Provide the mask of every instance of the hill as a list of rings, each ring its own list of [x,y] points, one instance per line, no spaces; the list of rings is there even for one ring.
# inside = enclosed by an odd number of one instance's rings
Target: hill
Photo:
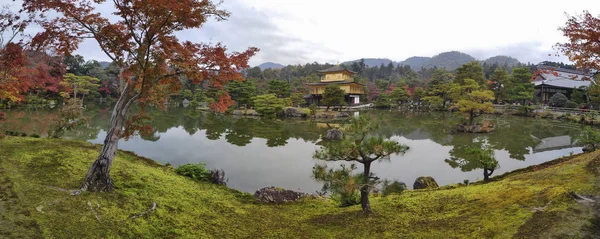
[[[500,66],[505,66],[505,65],[511,68],[519,64],[520,64],[519,60],[515,58],[508,56],[499,55],[499,56],[490,57],[482,62],[489,64],[487,65],[491,65],[496,64]]]
[[[257,66],[262,70],[269,69],[280,69],[284,67],[286,67],[285,66],[278,63],[268,62],[266,62],[259,65]]]
[[[430,60],[425,62],[422,67],[429,68],[437,67],[438,68],[444,68],[448,70],[454,70],[462,65],[472,61],[476,61],[476,59],[468,54],[456,51],[452,51],[448,52],[444,52],[432,57]]]
[[[120,150],[114,161],[111,173],[117,189],[109,193],[85,193],[71,197],[69,190],[78,187],[89,166],[98,154],[99,146],[83,142],[54,139],[42,139],[5,137],[0,145],[0,237],[11,238],[346,238],[385,238],[389,237],[428,238],[598,238],[600,219],[596,216],[590,200],[581,199],[578,195],[594,198],[599,195],[600,177],[598,173],[600,151],[563,158],[493,178],[491,182],[449,186],[431,190],[410,190],[386,197],[374,196],[370,202],[375,214],[367,217],[361,214],[360,205],[340,208],[325,198],[305,199],[298,202],[276,205],[260,203],[249,194],[205,182],[199,182],[176,174],[172,168]]]
[[[413,69],[419,69],[427,62],[431,60],[431,57],[426,57],[412,56],[414,57],[410,57],[403,61],[398,63],[398,64],[403,65],[407,65],[411,67]]]
[[[387,58],[362,58],[364,61],[365,65],[369,67],[373,67],[377,66],[378,67],[382,64],[386,66],[391,62],[392,63],[395,65],[397,65],[397,63]],[[360,61],[362,59],[358,59],[357,60],[347,61],[340,64],[350,66],[352,63]]]

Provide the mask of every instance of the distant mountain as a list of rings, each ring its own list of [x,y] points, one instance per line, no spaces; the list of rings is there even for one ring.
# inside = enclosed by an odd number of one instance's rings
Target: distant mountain
[[[394,65],[398,65],[395,62],[387,58],[363,58],[364,62],[366,66],[371,67],[377,66],[378,67],[382,64],[384,64],[386,67],[391,61]],[[358,60],[349,61],[341,63],[341,64],[349,66],[354,62],[356,62],[360,61],[360,59],[356,59]]]
[[[491,57],[483,61],[484,62],[489,65],[497,64],[498,66],[502,66],[506,65],[510,68],[511,68],[521,63],[515,58],[508,56],[498,55],[500,56],[497,56]]]
[[[424,63],[422,67],[429,68],[437,67],[438,68],[444,68],[447,70],[454,70],[462,65],[472,61],[477,61],[474,57],[464,53],[456,51],[447,52],[441,53],[433,57],[428,61]]]
[[[407,65],[414,69],[419,69],[427,62],[431,60],[431,57],[427,57],[413,56],[414,57],[410,57],[403,61],[398,63],[398,64],[403,65]]]
[[[261,70],[270,69],[268,68],[275,69],[279,69],[284,68],[284,65],[283,65],[276,63],[270,62],[266,62],[259,65],[258,66]]]

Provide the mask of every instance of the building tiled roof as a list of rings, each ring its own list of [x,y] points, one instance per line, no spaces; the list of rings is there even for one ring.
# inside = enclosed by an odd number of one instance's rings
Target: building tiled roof
[[[347,71],[353,73],[357,73],[352,71],[351,71],[340,65],[335,65],[337,66],[333,66],[333,67],[318,71],[320,73],[336,72]]]
[[[590,80],[591,76],[581,71],[559,68],[555,68],[544,66],[539,67],[539,69],[546,70],[539,73],[539,77],[536,77],[533,82],[535,86],[545,85],[563,88],[573,88],[588,87],[592,83]]]
[[[362,84],[354,82],[355,81],[351,81],[345,80],[347,81],[337,81],[325,82],[309,83],[305,83],[305,85],[314,86],[326,85],[333,84],[348,84],[352,83],[357,84],[362,86]]]

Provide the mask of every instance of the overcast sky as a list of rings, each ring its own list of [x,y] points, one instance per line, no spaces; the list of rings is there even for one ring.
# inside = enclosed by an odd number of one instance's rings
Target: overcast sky
[[[302,64],[310,62],[335,63],[362,58],[388,58],[399,62],[411,56],[432,56],[446,51],[457,50],[470,54],[479,59],[497,55],[507,55],[515,57],[523,62],[537,63],[544,60],[566,61],[566,58],[554,56],[553,44],[565,41],[557,27],[564,25],[566,18],[565,13],[576,14],[588,9],[594,15],[600,14],[600,0],[545,1],[513,0],[494,1],[456,0],[416,0],[412,1],[375,0],[225,0],[221,7],[233,13],[227,22],[209,21],[202,29],[178,33],[179,38],[195,41],[222,42],[232,50],[243,50],[251,45],[262,49],[251,61],[252,66],[268,61],[284,64]],[[95,42],[88,41],[76,52],[88,59],[107,60]],[[111,7],[104,7],[101,11],[108,14]]]

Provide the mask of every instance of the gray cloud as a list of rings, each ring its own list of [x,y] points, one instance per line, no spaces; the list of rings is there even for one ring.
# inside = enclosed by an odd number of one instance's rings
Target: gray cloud
[[[251,46],[260,48],[260,52],[251,59],[251,65],[257,65],[267,61],[271,61],[283,64],[301,64],[316,61],[334,61],[339,58],[340,53],[334,50],[312,42],[288,35],[278,25],[276,21],[257,9],[245,7],[236,0],[224,2],[222,7],[232,13],[231,17],[225,22],[219,22],[211,21],[198,31],[187,31],[183,37],[189,40],[193,40],[193,34],[201,34],[200,38],[204,41],[208,40],[221,42],[228,46],[231,50],[241,51]],[[328,56],[324,59],[317,59],[316,56]],[[198,39],[198,35],[194,38]]]

